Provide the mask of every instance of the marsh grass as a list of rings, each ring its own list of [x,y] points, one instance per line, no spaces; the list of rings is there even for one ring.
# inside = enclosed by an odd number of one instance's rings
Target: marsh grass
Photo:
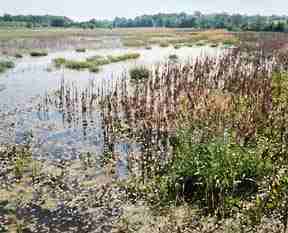
[[[99,67],[105,65],[124,61],[136,59],[142,56],[138,53],[129,53],[125,54],[116,56],[112,56],[112,55],[105,57],[98,55],[88,58],[84,61],[67,60],[64,58],[57,58],[53,60],[54,65],[59,68],[59,67],[64,66],[69,69],[78,70],[89,69],[90,72],[96,73],[100,71]]]

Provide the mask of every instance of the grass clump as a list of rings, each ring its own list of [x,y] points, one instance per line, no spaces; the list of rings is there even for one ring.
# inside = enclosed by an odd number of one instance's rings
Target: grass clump
[[[144,80],[149,78],[150,74],[150,73],[149,69],[148,69],[144,67],[136,67],[134,68],[129,71],[130,77],[133,81],[139,81]]]
[[[217,43],[213,43],[209,45],[211,46],[210,47],[214,48],[218,47],[218,44]]]
[[[107,57],[108,59],[111,63],[115,63],[128,60],[136,59],[140,57],[140,54],[138,53],[130,53],[126,54],[117,56],[109,56]]]
[[[163,48],[169,47],[169,43],[167,42],[162,42],[158,45]]]
[[[180,49],[182,46],[180,44],[176,44],[175,46],[174,44],[174,49]]]
[[[75,51],[79,53],[85,53],[86,52],[86,48],[77,48]]]
[[[23,58],[23,55],[19,53],[17,53],[13,55],[15,56],[13,57],[18,58]]]
[[[66,61],[66,59],[64,58],[57,58],[53,60],[54,63],[56,67],[62,67],[60,66],[65,65]]]
[[[140,53],[129,53],[124,55],[116,56],[109,56],[105,57],[98,55],[88,58],[84,61],[67,60],[64,58],[57,58],[53,60],[55,66],[59,68],[59,67],[64,66],[69,69],[78,70],[89,69],[90,72],[96,73],[100,71],[99,67],[105,65],[109,64],[128,60],[132,59],[136,59],[140,57]]]
[[[48,52],[46,51],[39,51],[41,50],[38,51],[34,50],[36,51],[31,51],[30,54],[30,56],[34,57],[38,57],[47,56],[48,54]]]
[[[0,73],[4,72],[8,69],[14,68],[15,66],[14,62],[10,61],[0,61]]]
[[[65,62],[65,67],[69,69],[78,70],[89,69],[91,65],[92,64],[86,61],[74,61],[70,60]]]
[[[195,45],[198,47],[205,46],[205,42],[203,41],[198,41]]]
[[[93,73],[97,73],[101,70],[100,69],[96,64],[95,66],[91,66],[89,69],[90,72]]]

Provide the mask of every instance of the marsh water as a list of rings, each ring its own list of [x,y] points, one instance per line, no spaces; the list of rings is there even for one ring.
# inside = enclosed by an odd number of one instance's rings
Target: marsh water
[[[51,53],[45,57],[34,58],[27,56],[21,59],[15,61],[16,67],[0,75],[0,143],[19,144],[26,143],[28,139],[31,143],[34,158],[49,159],[72,159],[77,158],[80,154],[89,152],[97,156],[102,154],[105,145],[102,129],[103,122],[101,118],[101,114],[96,110],[90,113],[85,116],[81,116],[80,122],[72,124],[67,122],[63,112],[58,111],[55,109],[44,112],[38,111],[36,105],[37,101],[48,93],[52,92],[58,89],[61,81],[69,82],[79,87],[87,87],[92,79],[97,83],[109,81],[119,77],[129,70],[129,68],[139,65],[151,66],[158,64],[167,62],[169,55],[175,54],[179,57],[179,61],[184,63],[190,59],[199,56],[218,56],[224,51],[219,48],[206,47],[196,47],[175,49],[171,47],[166,48],[154,47],[150,50],[142,49],[103,49],[87,51],[86,53],[78,53],[74,51],[64,51]],[[80,60],[97,55],[115,55],[128,53],[129,52],[137,52],[142,55],[139,59],[116,63],[103,66],[99,73],[95,74],[88,71],[74,71],[62,68],[58,69],[54,68],[52,62],[54,58],[63,57],[63,58]],[[126,166],[125,156],[127,156],[128,151],[137,151],[137,144],[123,142],[116,142],[114,150],[123,157],[118,164],[119,168]],[[125,173],[125,169],[118,169],[120,173]],[[83,117],[86,121],[83,125]]]

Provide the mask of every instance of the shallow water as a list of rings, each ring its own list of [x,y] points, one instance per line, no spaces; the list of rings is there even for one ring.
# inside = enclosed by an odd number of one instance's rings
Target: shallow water
[[[83,116],[79,116],[77,121],[71,122],[67,121],[67,116],[55,109],[44,113],[36,110],[35,105],[37,99],[49,92],[57,90],[63,77],[66,81],[71,82],[80,87],[85,87],[93,80],[101,81],[113,79],[128,71],[130,67],[137,65],[144,65],[151,66],[154,64],[166,62],[170,54],[176,54],[179,58],[180,62],[184,62],[196,57],[205,55],[214,56],[220,55],[223,51],[219,48],[201,47],[194,47],[190,48],[184,47],[176,50],[172,47],[167,48],[153,47],[152,50],[138,49],[110,49],[89,51],[85,53],[78,53],[74,51],[56,52],[50,54],[46,57],[35,58],[27,57],[16,61],[16,67],[4,74],[0,75],[0,143],[15,143],[20,144],[30,140],[32,145],[34,156],[48,159],[72,159],[78,157],[80,153],[86,152],[90,152],[97,155],[103,154],[104,144],[103,128],[101,116],[99,112],[95,111]],[[128,52],[139,52],[142,56],[136,60],[110,64],[102,67],[100,72],[96,74],[91,73],[88,71],[73,71],[61,68],[62,69],[54,69],[51,61],[55,58],[62,57],[69,59],[77,59],[81,60],[96,55],[114,55],[127,53]],[[118,165],[122,176],[126,172],[120,167],[125,167],[125,155],[130,151],[137,151],[137,146],[132,146],[126,142],[115,142],[115,151],[123,156]]]

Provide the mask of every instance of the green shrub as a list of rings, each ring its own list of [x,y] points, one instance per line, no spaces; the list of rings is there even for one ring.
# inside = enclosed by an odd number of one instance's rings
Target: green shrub
[[[134,68],[129,71],[130,77],[133,81],[139,81],[144,80],[149,78],[150,73],[149,69],[148,69],[144,67],[138,67]]]
[[[200,192],[194,193],[193,199],[202,202],[212,210],[214,210],[225,203],[219,202],[219,197],[222,201],[227,197],[232,195],[233,185],[235,181],[240,181],[244,179],[252,179],[256,181],[262,179],[267,175],[271,175],[272,171],[272,163],[269,159],[263,160],[261,154],[262,153],[257,153],[257,149],[246,148],[232,142],[228,142],[224,140],[212,140],[206,143],[193,143],[193,139],[195,136],[192,130],[186,129],[179,132],[175,139],[174,148],[175,157],[173,163],[167,173],[171,180],[170,189],[170,196],[175,198],[178,194],[175,188],[179,182],[187,177],[197,177],[197,181],[200,186]]]
[[[41,50],[37,51],[32,51],[30,52],[30,56],[35,57],[47,56],[49,54],[45,51],[39,51]]]

